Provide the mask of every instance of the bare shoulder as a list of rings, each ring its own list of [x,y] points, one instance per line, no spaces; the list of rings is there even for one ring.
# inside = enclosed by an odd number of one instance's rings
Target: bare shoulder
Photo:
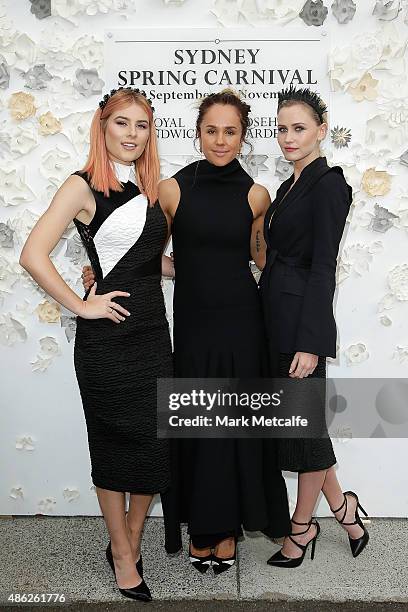
[[[253,211],[255,217],[263,215],[266,211],[271,203],[271,199],[268,190],[263,186],[254,182],[248,194],[248,200],[251,207]]]
[[[173,177],[168,179],[164,179],[159,182],[158,188],[159,200],[160,204],[165,211],[173,214],[179,202],[180,198],[180,190],[179,186],[177,182]]]

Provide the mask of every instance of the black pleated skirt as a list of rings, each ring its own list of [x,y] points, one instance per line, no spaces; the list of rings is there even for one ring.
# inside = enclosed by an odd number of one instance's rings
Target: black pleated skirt
[[[336,458],[333,449],[332,443],[329,437],[300,439],[295,438],[277,439],[276,442],[277,463],[280,469],[287,471],[302,472],[316,471],[320,470],[327,469],[336,463]],[[287,379],[290,366],[295,353],[281,353],[279,357],[279,377]],[[326,378],[326,357],[319,357],[318,363],[314,371],[309,377],[312,378]]]

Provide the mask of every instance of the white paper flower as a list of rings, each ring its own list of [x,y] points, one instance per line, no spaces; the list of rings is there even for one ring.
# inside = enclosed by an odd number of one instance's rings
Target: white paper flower
[[[78,489],[66,487],[63,491],[63,496],[68,502],[72,502],[78,500],[80,496]]]
[[[15,158],[17,158],[27,154],[33,150],[38,144],[38,140],[37,133],[32,125],[28,124],[21,124],[23,125],[14,126],[9,132],[9,148],[11,155]]]
[[[16,438],[16,442],[15,446],[17,450],[19,450],[30,451],[30,452],[35,450],[35,442],[33,437],[28,435],[23,435],[25,436],[20,436]]]
[[[35,372],[45,372],[51,364],[52,362],[52,358],[48,358],[37,355],[37,359],[29,363],[32,365],[32,371]]]
[[[23,489],[22,486],[15,486],[11,488],[9,496],[13,499],[23,499],[24,497]]]
[[[400,0],[376,0],[376,2],[373,11],[373,15],[377,17],[378,19],[388,21],[396,19],[398,15],[401,10],[401,4]]]
[[[40,513],[43,514],[49,514],[53,512],[57,502],[55,498],[51,497],[47,497],[42,499],[41,499],[38,504],[38,508]]]
[[[27,338],[26,328],[16,319],[9,313],[6,314],[0,313],[0,344],[11,347],[18,342],[25,342]]]
[[[361,363],[365,361],[369,358],[369,353],[368,353],[366,345],[360,342],[355,344],[350,345],[344,352],[348,366],[356,365]]]
[[[74,87],[71,81],[66,79],[54,78],[50,83],[48,89],[49,94],[48,103],[54,114],[62,117],[72,112],[78,108],[78,102],[81,97]]]
[[[0,253],[0,296],[4,293],[11,293],[12,288],[19,278],[20,273],[21,269],[19,265],[14,259],[12,260]]]
[[[400,265],[395,266],[389,273],[387,277],[387,280],[390,291],[399,301],[408,301],[408,264],[405,263]]]
[[[379,318],[381,324],[386,327],[390,327],[392,324],[392,320],[389,316],[384,314],[385,315],[381,315]]]
[[[235,0],[214,0],[212,8],[210,12],[214,15],[221,26],[227,27],[233,25],[237,25],[239,21],[241,14],[240,6],[242,2],[238,2]]]
[[[74,146],[78,154],[82,154],[86,148],[88,150],[90,139],[90,127],[94,111],[87,111],[85,112],[80,112],[71,114],[64,118],[63,125],[63,132]]]
[[[60,319],[61,325],[64,329],[66,338],[69,343],[75,338],[76,330],[76,317],[73,315],[68,315],[62,314]]]
[[[94,36],[84,35],[76,41],[72,48],[72,55],[80,61],[85,69],[94,68],[98,70],[102,68],[103,62],[103,42],[97,40]]]
[[[2,52],[10,65],[22,72],[26,72],[36,63],[37,53],[37,48],[35,43],[26,33],[17,33],[13,38],[13,43],[7,49],[3,49]]]
[[[380,61],[377,66],[378,69],[388,70],[393,75],[406,75],[406,66],[404,58],[408,41],[407,36],[401,37],[399,31],[394,24],[386,24],[375,34],[381,42],[383,50]]]
[[[80,5],[79,0],[53,0],[52,5],[52,15],[61,17],[70,20],[71,22],[76,23],[74,17],[81,13],[83,9]]]
[[[275,174],[279,179],[280,181],[284,181],[290,177],[293,173],[293,166],[292,162],[286,160],[283,156],[278,156],[280,157],[275,158]]]
[[[408,346],[402,346],[398,345],[395,350],[394,353],[393,357],[398,359],[400,363],[402,363],[408,360]]]
[[[70,38],[66,34],[65,30],[59,30],[54,27],[52,28],[46,28],[42,31],[38,46],[38,61],[45,64],[46,68],[53,74],[62,74],[66,69],[71,67],[76,62],[76,58],[72,55],[71,50]]]
[[[14,230],[15,234],[15,239],[18,245],[23,245],[29,234],[33,228],[39,217],[39,214],[28,209],[24,209],[24,211],[19,213],[12,218],[9,222],[10,227]]]
[[[1,187],[0,192],[0,204],[7,206],[16,206],[20,204],[25,204],[33,200],[35,196],[29,187],[25,183],[24,174],[24,170],[23,166],[18,169],[0,167],[0,183]]]
[[[377,115],[366,122],[366,130],[365,143],[373,152],[381,151],[387,154],[391,154],[396,160],[406,146],[406,137],[407,129],[405,125],[392,128],[384,115]]]
[[[276,21],[282,24],[285,24],[297,18],[304,4],[304,0],[255,0],[257,9],[260,17],[262,20],[269,19]]]
[[[14,247],[14,231],[9,222],[6,223],[0,222],[0,248],[4,248],[8,249]]]
[[[382,115],[391,127],[400,127],[404,130],[405,138],[408,138],[408,130],[405,128],[408,121],[408,81],[401,81],[400,77],[394,77],[387,80],[382,79],[380,95],[377,104],[377,106]]]
[[[395,306],[396,300],[395,296],[393,294],[389,293],[388,293],[381,299],[378,305],[378,310],[381,314],[384,310],[389,310],[393,308]]]
[[[61,352],[57,340],[53,337],[46,336],[39,340],[41,350],[46,356],[51,357],[57,356],[61,354]]]
[[[381,250],[383,246],[381,242],[376,242],[371,245],[366,245],[359,243],[350,245],[344,248],[340,256],[339,265],[343,266],[343,274],[349,275],[353,272],[360,277],[369,270],[369,266],[373,259],[373,255]]]
[[[383,53],[383,46],[376,36],[365,32],[354,38],[352,46],[352,56],[358,68],[364,71],[376,66],[379,62]]]
[[[104,81],[100,78],[96,69],[84,70],[86,69],[78,69],[75,74],[76,78],[75,82],[73,84],[75,88],[82,96],[89,97],[98,94],[102,94],[102,89],[104,85]]]
[[[56,186],[59,187],[62,183],[75,169],[75,162],[72,157],[68,152],[57,147],[54,149],[50,150],[43,155],[41,159],[41,172],[46,179]]]

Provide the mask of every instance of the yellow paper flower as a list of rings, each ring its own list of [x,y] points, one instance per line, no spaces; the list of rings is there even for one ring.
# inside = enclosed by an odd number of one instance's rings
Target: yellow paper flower
[[[51,303],[47,301],[40,303],[36,309],[38,317],[41,322],[52,323],[57,323],[60,319],[60,306],[58,303],[54,302]]]
[[[369,100],[371,101],[377,98],[378,93],[376,88],[379,82],[378,80],[372,78],[371,73],[366,73],[358,82],[355,86],[349,87],[349,91],[356,102],[360,102],[364,100]]]
[[[390,191],[391,185],[391,176],[385,171],[376,171],[373,167],[364,172],[362,179],[362,188],[368,195],[372,197],[377,196],[381,196],[386,194]]]
[[[43,136],[54,134],[61,132],[62,128],[62,124],[52,113],[48,111],[48,112],[40,116],[38,120],[40,124],[39,130],[40,134],[45,135]]]
[[[20,121],[32,116],[36,114],[35,100],[33,96],[24,92],[18,92],[11,95],[8,105],[12,116],[15,120]]]

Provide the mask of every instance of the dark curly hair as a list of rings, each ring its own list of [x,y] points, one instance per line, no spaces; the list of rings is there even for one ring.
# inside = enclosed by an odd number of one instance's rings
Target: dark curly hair
[[[231,89],[225,89],[217,93],[210,94],[202,100],[198,108],[198,114],[196,122],[196,138],[200,137],[200,127],[206,113],[214,104],[229,105],[235,107],[239,114],[242,130],[242,141],[246,142],[245,138],[246,136],[249,124],[249,114],[252,108],[248,104],[241,100],[238,94]]]

